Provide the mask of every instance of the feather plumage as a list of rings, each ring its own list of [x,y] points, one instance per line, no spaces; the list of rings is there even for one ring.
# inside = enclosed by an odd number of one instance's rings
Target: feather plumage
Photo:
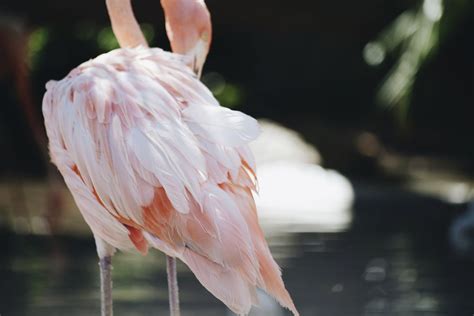
[[[146,253],[148,245],[179,258],[189,266],[203,285],[237,314],[246,314],[256,302],[255,288],[261,287],[277,298],[280,303],[297,315],[296,310],[284,286],[279,269],[271,255],[259,225],[251,191],[256,187],[255,164],[247,144],[259,135],[259,127],[255,120],[243,113],[220,107],[207,88],[199,81],[188,67],[186,58],[160,49],[137,48],[115,50],[80,65],[61,81],[48,83],[43,103],[43,110],[52,159],[63,175],[86,221],[94,233],[107,243],[119,249],[135,248],[142,253]]]

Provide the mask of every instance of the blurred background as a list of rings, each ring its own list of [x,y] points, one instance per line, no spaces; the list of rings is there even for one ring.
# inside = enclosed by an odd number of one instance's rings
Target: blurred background
[[[262,223],[287,285],[302,315],[336,316],[367,315],[472,315],[474,311],[474,189],[474,141],[472,134],[474,111],[474,2],[469,0],[311,1],[293,0],[227,1],[207,0],[214,24],[214,40],[202,79],[224,106],[240,110],[261,119],[263,136],[251,145],[259,162],[260,196],[256,197]],[[91,315],[99,312],[99,276],[94,241],[55,168],[49,164],[41,114],[41,100],[47,80],[61,78],[80,63],[118,46],[109,26],[104,1],[2,0],[0,6],[0,315]],[[155,251],[146,256],[120,253],[114,257],[114,296],[117,315],[167,314],[167,290],[164,257]],[[183,315],[230,315],[224,306],[203,289],[185,266],[180,265],[179,274]],[[134,1],[135,11],[149,42],[169,50],[159,1]],[[262,296],[262,307],[251,315],[287,315],[271,300]]]

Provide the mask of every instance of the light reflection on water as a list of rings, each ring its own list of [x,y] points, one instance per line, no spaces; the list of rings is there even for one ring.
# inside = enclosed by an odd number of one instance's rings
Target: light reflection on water
[[[449,225],[457,213],[457,206],[403,192],[377,187],[363,187],[356,185],[356,200],[353,225],[348,231],[336,233],[296,233],[271,237],[272,250],[282,266],[286,283],[302,315],[337,316],[365,315],[369,316],[384,315],[451,315],[455,316],[470,315],[474,312],[474,273],[472,269],[472,259],[456,257],[448,247],[447,234]],[[20,236],[5,232],[0,234],[1,255],[0,260],[0,314],[5,315],[97,315],[99,309],[98,266],[93,240],[86,238],[61,237],[52,242],[48,236]],[[147,257],[125,253],[117,254],[114,260],[114,294],[116,315],[168,315],[168,307],[164,256],[152,251]],[[194,277],[184,266],[179,265],[179,276],[183,315],[231,315],[222,305],[201,287]],[[254,315],[272,315],[279,316],[279,312],[260,309]],[[275,309],[273,302],[261,298],[268,309]]]

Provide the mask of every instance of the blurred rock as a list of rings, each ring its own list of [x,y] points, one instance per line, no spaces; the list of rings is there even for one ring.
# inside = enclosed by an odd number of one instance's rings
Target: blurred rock
[[[251,143],[251,148],[256,158],[257,164],[257,174],[259,182],[259,193],[255,197],[261,223],[267,234],[292,231],[309,232],[319,232],[340,231],[346,229],[352,220],[351,208],[353,203],[354,193],[350,182],[338,172],[320,167],[322,160],[321,156],[315,147],[307,142],[295,131],[267,119],[259,120],[263,132],[257,140]]]
[[[450,228],[450,239],[451,243],[455,250],[462,254],[474,254],[474,200],[469,205],[468,210],[462,215],[455,219]]]
[[[258,169],[258,175],[260,191],[255,197],[262,225],[265,230],[310,232],[330,232],[346,230],[352,219],[351,209],[354,197],[353,189],[350,183],[344,176],[333,170],[327,170],[319,166],[297,162],[287,161],[280,161],[261,165]]]
[[[317,164],[321,164],[322,160],[320,155],[316,148],[304,140],[302,136],[295,131],[290,129],[270,120],[260,118],[259,123],[262,129],[262,133],[250,146],[255,156],[258,165],[275,161],[288,161]]]

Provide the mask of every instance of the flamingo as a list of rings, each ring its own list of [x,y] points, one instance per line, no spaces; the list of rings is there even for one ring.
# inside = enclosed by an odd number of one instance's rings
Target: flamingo
[[[112,287],[111,264],[115,250],[135,250],[145,255],[150,247],[166,253],[171,315],[180,315],[175,265],[176,257],[185,263],[204,287],[239,315],[248,314],[252,306],[257,304],[257,288],[263,289],[294,314],[298,313],[281,277],[281,271],[272,256],[259,224],[252,194],[256,189],[255,162],[247,144],[259,135],[258,122],[246,114],[221,107],[211,93],[198,79],[210,46],[211,36],[210,16],[203,0],[161,0],[166,18],[166,28],[174,53],[148,47],[133,13],[130,0],[106,0],[113,30],[122,48],[103,54],[80,65],[61,80],[47,82],[43,104],[43,111],[52,161],[61,173],[95,239],[101,275],[101,315],[112,316]]]

